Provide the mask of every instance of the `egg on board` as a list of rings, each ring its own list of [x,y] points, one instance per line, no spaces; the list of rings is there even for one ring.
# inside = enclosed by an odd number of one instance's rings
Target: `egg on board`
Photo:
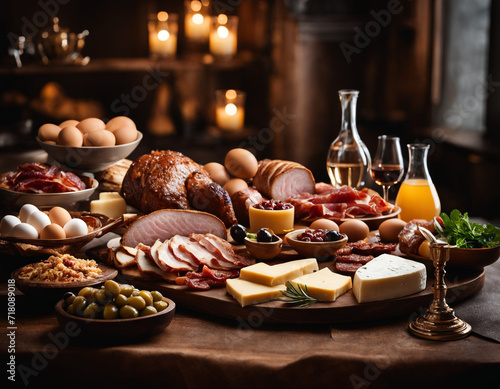
[[[64,121],[58,125],[60,126],[58,127],[63,128],[68,126],[72,126],[76,127],[77,126],[79,122],[78,120],[73,120],[71,119],[69,120]]]
[[[0,224],[0,232],[1,236],[10,236],[11,233],[14,226],[21,223],[21,220],[17,217],[13,215],[7,215],[2,218],[2,220]]]
[[[84,134],[97,130],[102,130],[105,128],[105,124],[101,119],[95,118],[88,118],[79,122],[76,126],[80,131]]]
[[[239,178],[244,179],[248,179],[254,177],[257,172],[258,168],[258,162],[255,156],[249,151],[245,149],[241,148],[234,148],[227,153],[225,157],[224,165],[229,173],[233,176]]]
[[[11,234],[12,237],[23,239],[38,239],[38,231],[31,225],[27,223],[22,222],[13,227]]]
[[[57,142],[58,137],[60,130],[61,132],[62,127],[50,123],[46,123],[39,128],[38,132],[38,136],[41,141],[46,142],[48,141]]]
[[[114,146],[116,143],[116,139],[112,132],[105,130],[96,130],[85,134],[83,138],[83,142],[84,146],[101,147],[105,147]]]
[[[120,127],[122,128],[118,128],[113,131],[105,129],[109,132],[112,132],[116,140],[116,144],[118,145],[125,144],[133,142],[137,140],[138,134],[137,130],[135,128],[131,127]]]
[[[314,221],[310,224],[310,228],[313,229],[320,229],[333,230],[338,232],[339,231],[339,227],[337,223],[332,220],[331,220],[323,218],[322,219],[318,219]]]
[[[238,178],[233,178],[226,182],[226,183],[223,187],[228,193],[230,197],[236,192],[244,190],[248,188],[248,186],[247,182],[242,179]]]
[[[57,144],[70,147],[78,147],[82,146],[83,142],[83,135],[81,131],[76,127],[72,126],[69,126],[64,128],[59,132],[58,137]]]
[[[70,219],[71,221],[72,217],[70,213],[64,208],[59,206],[54,206],[56,207],[51,208],[48,214],[49,217],[51,222],[60,225],[62,228]]]
[[[121,128],[127,127],[131,128],[136,129],[136,125],[134,121],[128,117],[124,116],[119,116],[111,119],[106,123],[105,128],[107,130],[113,132]]]
[[[41,232],[43,228],[51,223],[49,216],[45,213],[41,211],[37,211],[32,213],[31,213],[27,220],[27,223],[33,226],[37,231],[39,233]]]
[[[215,162],[211,162],[209,163],[208,163],[203,166],[204,168],[207,172],[212,180],[222,186],[223,186],[230,180],[230,176],[226,169],[222,164]]]
[[[31,204],[24,204],[20,209],[19,214],[19,218],[21,222],[27,222],[27,220],[30,214],[36,211],[40,211],[39,210],[35,205]]]
[[[406,222],[400,219],[396,218],[392,218],[384,221],[380,224],[378,228],[379,234],[381,240],[387,242],[398,242],[399,240],[398,235],[405,226]]]
[[[40,239],[64,239],[66,238],[66,234],[63,228],[58,224],[52,223],[48,225],[40,232]]]
[[[352,219],[354,220],[348,220],[342,223],[339,227],[339,232],[348,236],[348,242],[353,242],[358,241],[367,238],[369,233],[369,228],[367,224],[360,220]]]
[[[77,218],[74,218],[69,221],[68,221],[64,227],[64,230],[67,238],[69,238],[86,235],[88,232],[88,228],[86,223],[81,219]]]

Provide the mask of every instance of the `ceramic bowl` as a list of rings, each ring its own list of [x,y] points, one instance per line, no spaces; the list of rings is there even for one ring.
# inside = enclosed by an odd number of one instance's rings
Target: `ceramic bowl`
[[[280,237],[278,240],[271,242],[258,242],[254,239],[245,238],[245,245],[248,252],[252,257],[256,259],[261,261],[272,260],[280,254],[282,247],[283,241]]]
[[[78,147],[71,147],[59,145],[49,144],[42,141],[37,137],[36,139],[41,148],[47,152],[50,157],[59,163],[71,169],[80,171],[93,172],[97,172],[102,171],[122,159],[126,158],[134,151],[141,141],[143,137],[142,133],[138,131],[138,138],[133,142],[121,145],[117,145],[108,147],[90,147],[86,146]]]
[[[325,259],[334,256],[338,250],[344,247],[348,240],[347,235],[343,234],[341,239],[337,241],[313,242],[299,241],[298,236],[302,234],[307,229],[299,229],[288,233],[285,237],[285,242],[295,250],[303,257],[312,257],[320,259]]]
[[[127,343],[148,337],[161,332],[170,324],[175,314],[175,310],[176,304],[171,300],[164,297],[162,300],[168,303],[168,307],[162,311],[152,315],[127,319],[115,319],[111,320],[97,319],[89,319],[69,314],[63,308],[64,300],[60,300],[55,307],[55,314],[60,325],[64,328],[69,325],[71,325],[77,338],[92,342],[103,343]]]
[[[450,249],[450,258],[445,267],[462,268],[468,268],[481,269],[496,262],[500,257],[500,246],[489,248],[470,248],[468,249],[452,247]],[[431,258],[417,255],[408,254],[410,258],[416,259],[424,261],[432,266]]]

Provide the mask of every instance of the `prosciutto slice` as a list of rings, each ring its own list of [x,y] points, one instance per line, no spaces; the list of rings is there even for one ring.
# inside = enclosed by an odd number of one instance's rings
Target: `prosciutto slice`
[[[202,272],[190,272],[186,274],[185,285],[195,289],[202,290],[207,290],[213,287],[224,287],[228,278],[234,278],[239,276],[239,270],[218,270],[212,269],[206,266],[203,266]]]

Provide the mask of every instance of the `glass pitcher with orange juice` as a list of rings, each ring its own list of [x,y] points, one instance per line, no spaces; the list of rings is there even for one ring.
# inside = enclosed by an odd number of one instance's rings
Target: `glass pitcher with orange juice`
[[[396,198],[396,205],[401,208],[401,212],[398,217],[404,221],[408,222],[414,219],[420,219],[431,220],[441,212],[441,206],[439,197],[428,171],[427,164],[427,155],[431,145],[425,144],[415,144],[407,144],[409,155],[409,167],[405,179],[401,185]]]

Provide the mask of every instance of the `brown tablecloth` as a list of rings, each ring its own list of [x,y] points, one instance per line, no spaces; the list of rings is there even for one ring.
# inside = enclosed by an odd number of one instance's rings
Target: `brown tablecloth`
[[[413,337],[407,331],[408,317],[395,320],[343,325],[261,325],[257,322],[252,324],[225,320],[178,309],[172,323],[165,331],[146,340],[127,345],[92,345],[73,340],[67,344],[63,341],[54,341],[61,330],[52,312],[53,304],[40,301],[28,296],[18,295],[16,299],[16,384],[37,387],[43,383],[72,387],[99,388],[109,384],[118,387],[205,388],[247,388],[284,386],[292,388],[319,387],[334,388],[371,388],[464,387],[476,387],[479,382],[496,388],[500,358],[500,343],[474,334],[465,339],[447,342],[428,341]],[[500,298],[497,287],[500,283],[500,262],[487,268],[485,288],[480,293],[454,306],[459,317],[467,318],[473,326],[494,325],[498,333],[498,311],[492,322],[488,322],[490,312],[485,308],[474,310],[480,303],[496,303]],[[6,357],[9,340],[3,335],[1,353]],[[3,368],[4,383],[8,375]]]

